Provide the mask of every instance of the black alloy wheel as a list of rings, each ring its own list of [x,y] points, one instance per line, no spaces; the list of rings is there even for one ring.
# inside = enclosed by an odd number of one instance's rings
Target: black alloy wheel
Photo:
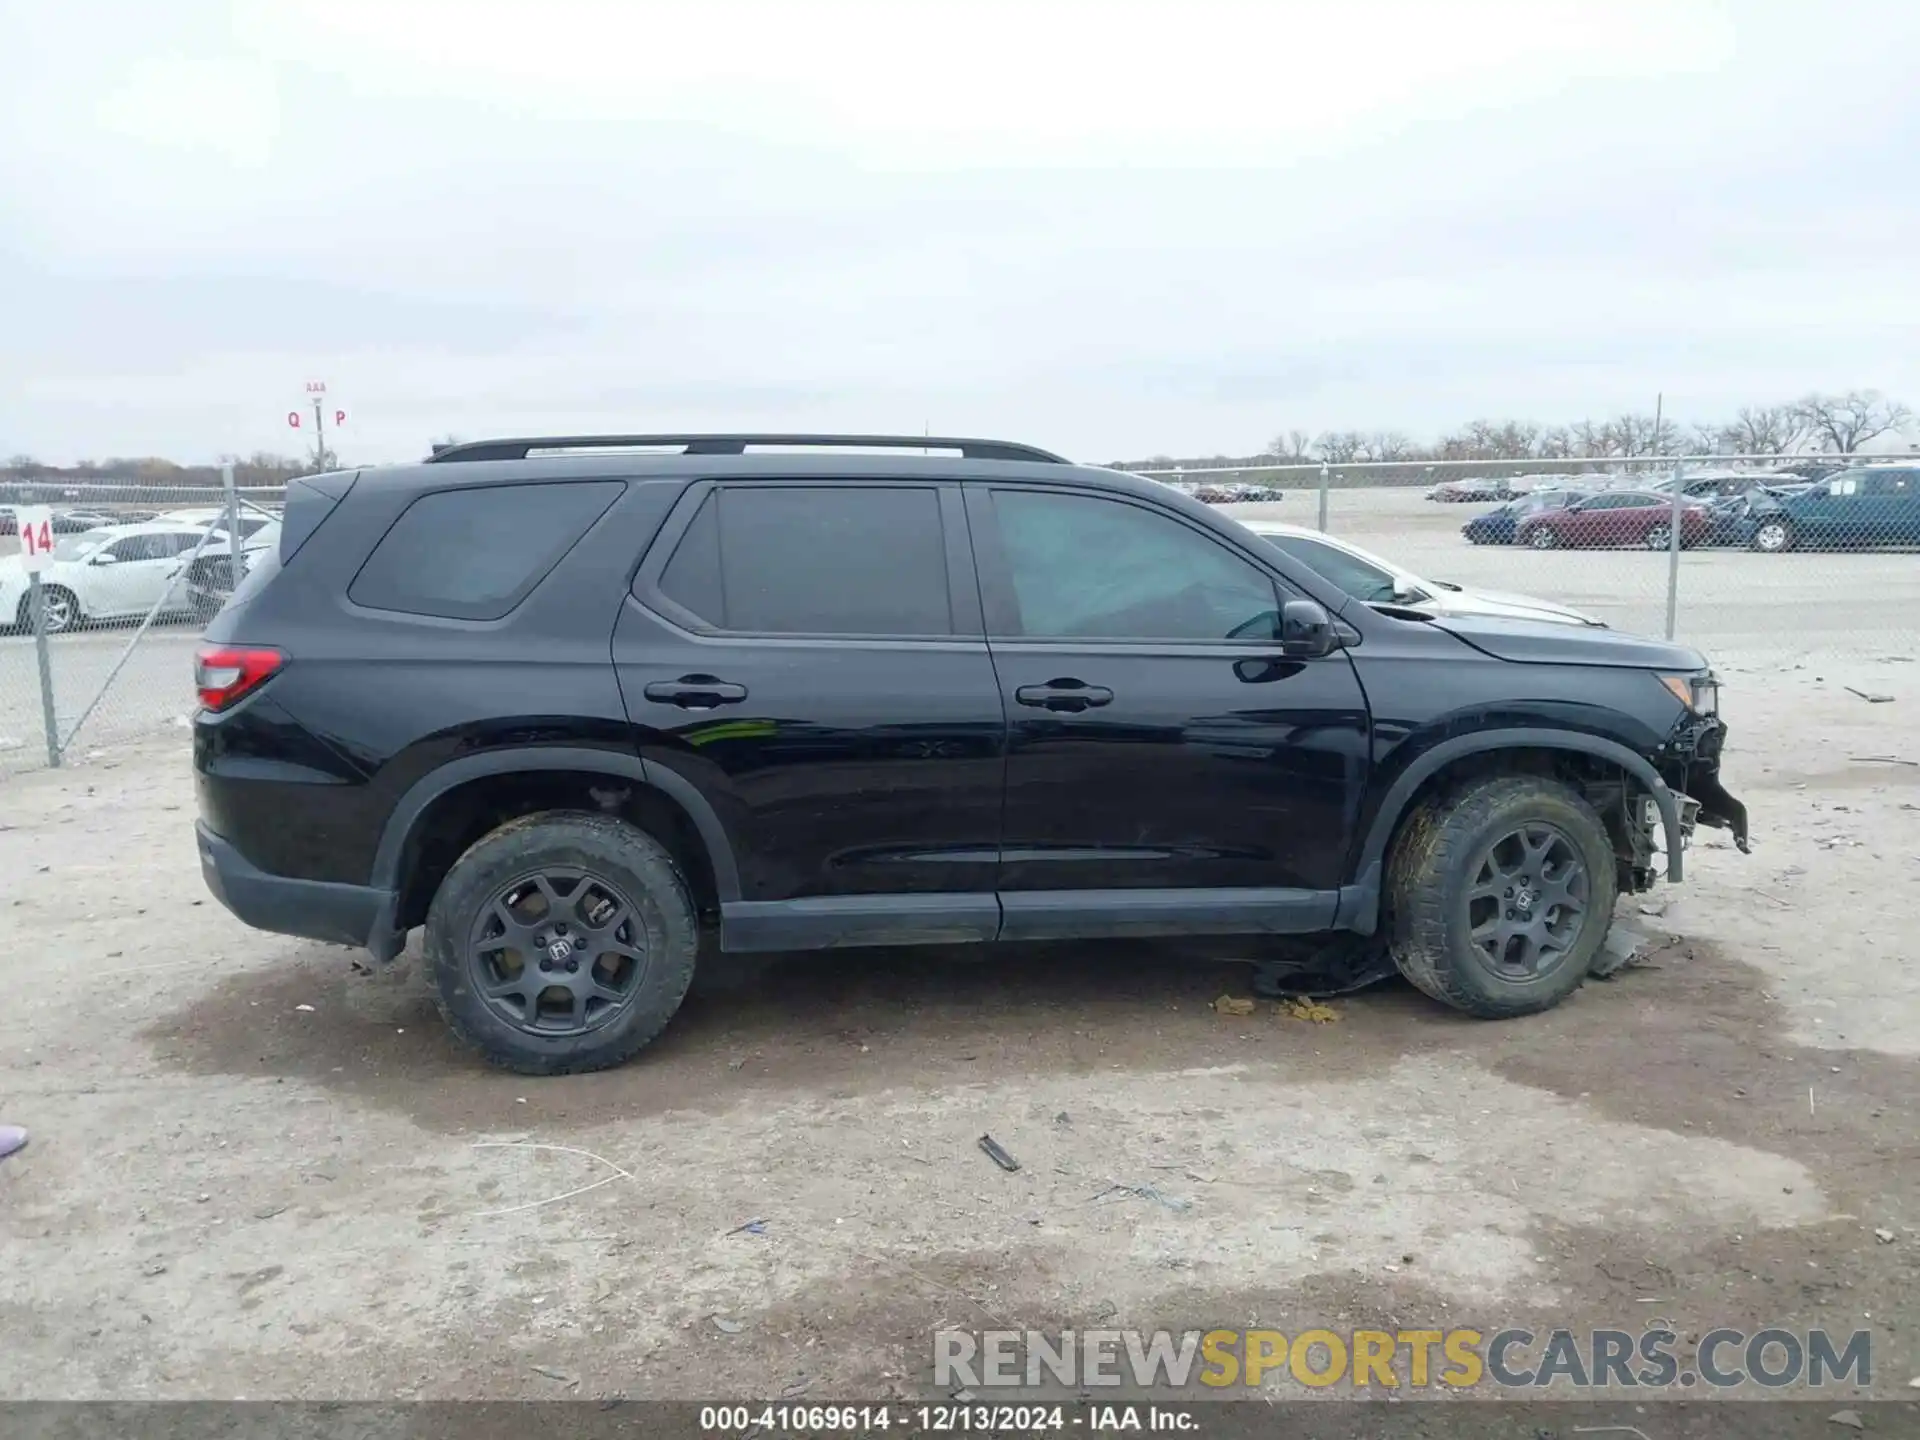
[[[1591,893],[1590,877],[1578,846],[1555,825],[1531,822],[1498,838],[1483,850],[1464,898],[1469,937],[1491,968],[1510,979],[1529,980],[1549,972],[1567,959],[1586,921]]]
[[[527,1034],[558,1039],[585,1035],[611,1022],[630,1005],[645,977],[649,960],[644,930],[629,899],[611,883],[581,868],[550,866],[503,885],[475,920],[466,951],[473,991],[499,1019]]]

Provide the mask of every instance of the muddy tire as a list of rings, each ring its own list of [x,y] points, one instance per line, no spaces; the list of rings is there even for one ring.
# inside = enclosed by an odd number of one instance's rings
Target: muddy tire
[[[677,1011],[693,979],[700,932],[689,887],[670,853],[652,837],[612,816],[552,811],[510,822],[476,842],[455,864],[431,902],[425,928],[425,954],[438,1007],[452,1031],[491,1063],[527,1076],[591,1072],[621,1064],[657,1037]]]
[[[1596,811],[1571,788],[1550,779],[1517,776],[1489,779],[1420,808],[1405,820],[1390,852],[1387,875],[1388,931],[1393,960],[1409,981],[1431,997],[1479,1018],[1500,1019],[1548,1010],[1580,986],[1610,927],[1617,886],[1613,845]]]

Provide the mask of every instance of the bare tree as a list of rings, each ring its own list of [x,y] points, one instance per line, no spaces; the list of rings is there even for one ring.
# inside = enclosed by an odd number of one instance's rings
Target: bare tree
[[[1912,413],[1906,405],[1888,399],[1875,390],[1860,390],[1838,395],[1810,394],[1794,407],[1810,433],[1826,451],[1844,454],[1854,454],[1861,445],[1883,434],[1899,429],[1911,421]]]
[[[1523,459],[1532,457],[1541,432],[1538,425],[1526,421],[1475,419],[1459,431],[1442,438],[1436,456],[1445,459]]]
[[[1311,458],[1313,452],[1312,439],[1308,432],[1298,429],[1291,429],[1271,439],[1265,452],[1281,460],[1291,462],[1302,462]]]
[[[1364,446],[1364,437],[1357,431],[1325,432],[1315,439],[1312,447],[1315,457],[1329,464],[1341,464],[1354,462]]]
[[[1719,440],[1734,453],[1762,455],[1783,455],[1795,453],[1807,439],[1811,428],[1801,405],[1780,404],[1741,407],[1734,419],[1719,428]]]
[[[1575,440],[1567,426],[1554,426],[1542,431],[1535,445],[1535,454],[1543,460],[1564,460],[1572,458],[1576,452]]]
[[[1414,458],[1417,453],[1415,443],[1410,436],[1396,430],[1382,430],[1373,432],[1366,437],[1363,449],[1365,457],[1375,461],[1396,462]]]
[[[1677,422],[1663,417],[1656,422],[1655,417],[1644,413],[1628,412],[1617,416],[1602,428],[1607,448],[1600,453],[1625,457],[1670,455],[1681,453],[1683,448],[1680,426]]]
[[[1733,444],[1730,427],[1704,423],[1696,423],[1687,428],[1686,447],[1691,453],[1710,454],[1718,452],[1723,445],[1731,448]]]
[[[1494,428],[1490,437],[1494,451],[1501,459],[1525,459],[1533,456],[1540,434],[1540,427],[1533,422],[1507,420]]]
[[[1614,454],[1616,441],[1609,426],[1589,419],[1583,419],[1570,426],[1573,447],[1578,456],[1584,458],[1603,458]]]

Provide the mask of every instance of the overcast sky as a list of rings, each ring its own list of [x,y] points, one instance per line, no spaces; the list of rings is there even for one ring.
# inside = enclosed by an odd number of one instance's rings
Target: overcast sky
[[[1638,407],[1709,419],[1743,402],[1863,385],[1920,401],[1920,7],[1911,0],[1755,3],[1613,0],[1418,3],[834,0],[244,3],[0,0],[0,451],[56,460],[151,453],[189,460],[299,445],[284,416],[309,379],[324,379],[349,417],[338,447],[351,462],[414,458],[439,434],[750,428],[933,431],[1018,437],[1088,459],[1256,450],[1278,430],[1394,426],[1424,436],[1477,414],[1559,421]]]

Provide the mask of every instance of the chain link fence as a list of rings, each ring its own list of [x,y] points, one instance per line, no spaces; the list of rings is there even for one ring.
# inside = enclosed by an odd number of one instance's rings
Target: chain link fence
[[[1283,543],[1352,593],[1387,601],[1405,581],[1446,601],[1453,585],[1484,598],[1529,597],[1576,609],[1613,627],[1692,644],[1723,669],[1758,670],[1823,662],[1910,661],[1920,656],[1920,457],[1702,455],[1674,458],[1270,465],[1233,469],[1139,471],[1189,490],[1257,527],[1284,525],[1299,533]]]
[[[1872,667],[1920,658],[1920,458],[1720,456],[1609,459],[1273,465],[1141,472],[1192,491],[1259,528],[1349,592],[1380,603],[1422,595],[1439,604],[1558,605],[1626,631],[1674,638],[1701,648],[1722,671],[1756,673],[1794,667]],[[51,763],[31,609],[8,521],[11,505],[50,502],[60,535],[54,562],[45,573],[47,674],[55,715],[53,746],[64,764],[82,762],[131,739],[188,725],[194,704],[191,657],[203,624],[232,586],[227,495],[219,488],[86,484],[51,495],[0,494],[0,775]],[[280,488],[233,491],[241,555],[277,544]]]
[[[98,483],[45,485],[18,483],[0,490],[0,773],[93,759],[132,739],[188,724],[195,703],[191,659],[204,623],[220,606],[252,554],[277,543],[281,489]],[[31,505],[50,508],[54,549],[39,577],[39,614],[36,618],[34,588],[19,557],[19,514]],[[52,735],[46,720],[46,690],[51,691]]]

